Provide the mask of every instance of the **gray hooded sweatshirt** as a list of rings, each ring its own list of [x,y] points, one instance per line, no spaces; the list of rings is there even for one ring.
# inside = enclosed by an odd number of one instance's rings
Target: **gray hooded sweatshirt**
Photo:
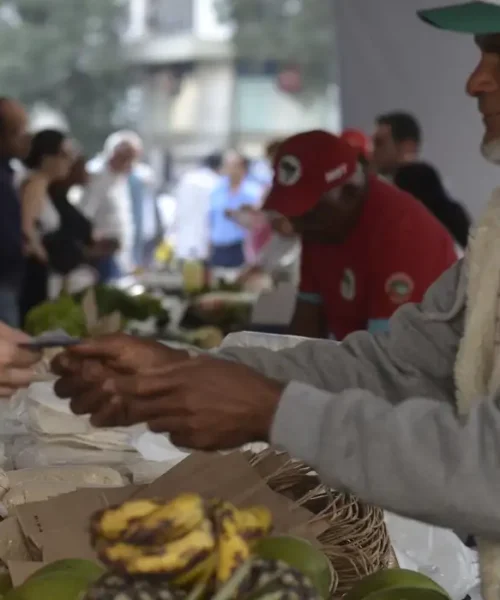
[[[363,331],[353,334],[340,344],[325,340],[306,341],[293,348],[277,351],[260,348],[225,348],[218,353],[221,357],[248,365],[268,376],[287,383],[277,411],[271,433],[271,442],[316,469],[324,482],[336,489],[350,491],[363,500],[400,514],[457,531],[500,540],[500,396],[480,399],[465,420],[457,415],[453,374],[458,346],[464,330],[466,274],[464,264],[460,262],[449,270],[430,288],[421,304],[409,304],[400,308],[391,319],[390,332],[373,335]]]

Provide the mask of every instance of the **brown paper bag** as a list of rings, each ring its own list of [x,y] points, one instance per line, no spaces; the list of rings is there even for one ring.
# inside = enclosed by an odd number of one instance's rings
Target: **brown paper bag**
[[[32,575],[47,564],[46,562],[24,561],[8,561],[7,565],[13,586],[15,588],[21,585]]]
[[[0,559],[4,564],[11,560],[20,561],[29,561],[31,557],[24,535],[17,518],[10,517],[0,522]]]

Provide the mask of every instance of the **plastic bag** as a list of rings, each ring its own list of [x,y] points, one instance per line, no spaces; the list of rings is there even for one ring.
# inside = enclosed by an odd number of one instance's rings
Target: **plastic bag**
[[[13,469],[34,469],[38,470],[45,467],[57,467],[76,469],[87,467],[94,469],[98,466],[111,468],[118,472],[129,481],[135,484],[149,484],[178,463],[180,459],[168,460],[162,462],[147,460],[138,452],[131,447],[126,451],[100,449],[84,447],[71,443],[60,444],[39,440],[31,436],[17,438],[11,448],[11,454],[13,458]]]
[[[29,388],[19,393],[11,400],[10,409],[12,428],[14,424],[22,424],[25,430],[17,433],[31,434],[45,441],[60,444],[67,442],[93,448],[123,451],[130,449],[130,428],[109,428],[99,429],[92,427],[88,417],[75,415],[71,412],[68,401],[59,399],[54,392],[53,383],[49,382],[33,383]]]
[[[131,460],[137,460],[138,454],[131,447],[127,450],[109,450],[83,446],[71,441],[64,443],[56,443],[52,441],[44,441],[32,435],[16,437],[9,449],[9,453],[12,458],[12,468],[19,469],[71,465],[99,465],[117,468]]]
[[[67,493],[83,487],[120,487],[126,485],[127,481],[118,471],[102,466],[86,466],[82,467],[68,466],[33,469],[24,469],[7,473],[9,488],[2,498],[2,506],[9,514],[14,506],[27,503],[42,501],[55,496]]]
[[[456,535],[450,530],[435,527],[386,512],[386,521],[389,533],[400,567],[420,572],[428,576],[442,586],[449,594],[453,600],[463,600],[467,595],[477,584],[479,577],[475,552],[466,547]]]
[[[189,453],[174,446],[170,441],[168,435],[156,434],[149,431],[144,426],[141,430],[137,429],[135,433],[131,434],[130,443],[145,460],[155,462],[167,462],[177,464],[189,455]]]
[[[243,331],[227,335],[224,339],[220,347],[222,348],[231,347],[262,347],[271,350],[276,351],[288,348],[292,348],[309,339],[307,338],[296,336],[269,334]]]

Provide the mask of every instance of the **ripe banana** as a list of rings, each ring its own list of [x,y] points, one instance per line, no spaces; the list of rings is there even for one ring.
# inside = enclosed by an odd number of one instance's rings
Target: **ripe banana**
[[[249,508],[237,511],[235,515],[235,520],[237,528],[240,533],[245,540],[250,543],[262,538],[270,533],[272,528],[272,516],[270,512],[266,507],[259,506]]]
[[[98,538],[102,537],[111,540],[117,539],[128,530],[133,522],[139,521],[160,508],[164,504],[160,501],[150,500],[139,500],[127,502],[119,506],[100,511],[93,516],[91,520],[91,529],[92,535]]]
[[[91,523],[92,541],[100,560],[114,571],[134,576],[147,575],[159,575],[177,587],[185,588],[201,582],[209,584],[216,589],[223,585],[250,556],[252,543],[267,534],[271,528],[271,513],[263,507],[255,507],[244,510],[237,509],[234,505],[217,499],[208,501],[195,494],[183,494],[168,503],[157,500],[143,500],[127,502],[120,506],[103,511],[94,516]]]
[[[212,518],[217,540],[217,563],[215,575],[215,587],[217,589],[232,576],[237,569],[250,557],[250,549],[248,544],[241,535],[236,521],[237,509],[232,505],[226,502],[218,501],[213,501],[211,504]]]
[[[113,567],[131,574],[161,574],[168,578],[172,579],[192,569],[199,563],[208,557],[215,550],[215,539],[212,525],[209,520],[205,520],[200,526],[181,538],[167,544],[141,546],[122,541],[110,544],[105,544],[97,548],[99,559],[108,566]]]
[[[147,544],[152,538],[158,543],[169,543],[189,533],[200,525],[206,518],[205,502],[200,496],[193,494],[183,494],[171,502],[161,506],[139,521],[130,524],[122,540],[134,544]]]

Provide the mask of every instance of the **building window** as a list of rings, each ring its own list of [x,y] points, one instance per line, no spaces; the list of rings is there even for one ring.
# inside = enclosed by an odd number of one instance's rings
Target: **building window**
[[[194,22],[193,0],[149,0],[147,10],[147,21],[149,32],[156,34],[175,34],[192,31]]]

